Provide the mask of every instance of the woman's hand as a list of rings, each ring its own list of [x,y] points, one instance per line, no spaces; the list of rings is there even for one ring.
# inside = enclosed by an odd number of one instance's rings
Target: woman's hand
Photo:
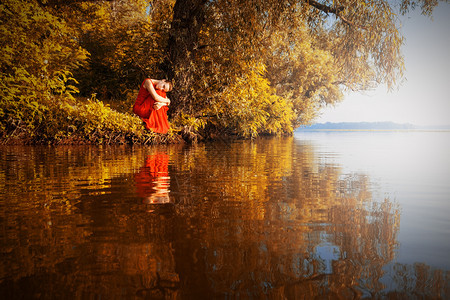
[[[161,107],[166,106],[166,104],[161,102],[155,102],[153,106],[154,111],[155,110],[159,110]]]

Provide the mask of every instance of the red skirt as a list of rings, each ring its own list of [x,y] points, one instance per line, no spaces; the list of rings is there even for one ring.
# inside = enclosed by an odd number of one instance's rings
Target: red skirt
[[[161,133],[163,134],[167,133],[170,127],[167,116],[168,106],[164,106],[157,110],[153,108],[155,101],[148,93],[145,98],[141,99],[138,98],[136,102],[133,107],[133,112],[140,117],[141,117],[145,124],[145,128],[148,130],[151,130],[157,133]]]
[[[169,107],[165,106],[157,110],[154,110],[152,106],[149,117],[147,118],[142,118],[145,123],[145,125],[146,129],[151,130],[154,132],[163,134],[167,133],[170,127],[168,121],[167,112]]]

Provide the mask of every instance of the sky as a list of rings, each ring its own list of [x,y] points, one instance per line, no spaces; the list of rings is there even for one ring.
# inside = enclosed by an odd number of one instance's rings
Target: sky
[[[450,125],[450,3],[441,3],[434,10],[432,19],[420,14],[420,8],[401,18],[402,26],[400,30],[406,39],[402,49],[405,59],[405,81],[397,88],[389,93],[385,85],[381,86],[374,90],[362,93],[356,92],[346,94],[342,103],[324,108],[320,117],[316,119],[316,123],[335,122],[375,122],[390,121],[398,123],[408,123],[418,125]]]

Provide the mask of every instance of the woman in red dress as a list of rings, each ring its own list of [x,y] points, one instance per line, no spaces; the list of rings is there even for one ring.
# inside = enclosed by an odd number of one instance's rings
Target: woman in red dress
[[[172,91],[172,83],[165,80],[156,80],[147,78],[142,83],[135,103],[133,107],[133,112],[143,119],[145,124],[145,128],[153,131],[157,133],[167,133],[170,127],[168,121],[167,115],[168,105],[170,104],[170,100],[166,96],[166,92]]]

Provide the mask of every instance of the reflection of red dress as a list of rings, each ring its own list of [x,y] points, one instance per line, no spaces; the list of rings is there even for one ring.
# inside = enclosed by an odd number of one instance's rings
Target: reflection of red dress
[[[133,112],[139,116],[145,123],[146,129],[151,130],[157,133],[167,133],[170,126],[169,125],[167,116],[168,106],[164,106],[157,110],[154,110],[153,107],[155,101],[147,89],[143,86],[145,81],[141,85],[136,101],[133,107]],[[166,91],[156,89],[156,85],[152,82],[157,94],[163,97],[166,97]]]
[[[145,164],[135,176],[135,180],[137,191],[140,197],[146,199],[146,203],[165,203],[169,202],[169,194],[170,178],[168,172],[168,164],[169,156],[164,153],[157,153],[153,155],[149,155],[146,159]]]

